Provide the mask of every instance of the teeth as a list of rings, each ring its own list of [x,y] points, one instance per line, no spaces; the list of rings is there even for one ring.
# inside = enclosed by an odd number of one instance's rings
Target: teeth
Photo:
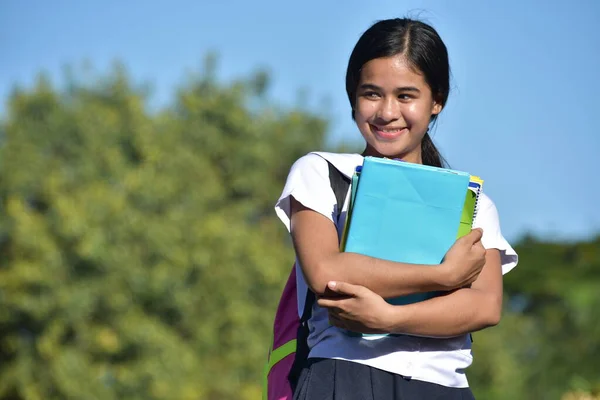
[[[390,129],[391,128],[381,128],[374,125],[372,125],[372,129],[383,133],[392,134],[398,133],[406,129],[406,127]]]

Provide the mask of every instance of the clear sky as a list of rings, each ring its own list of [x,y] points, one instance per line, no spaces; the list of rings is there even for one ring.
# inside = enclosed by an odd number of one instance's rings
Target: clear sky
[[[419,16],[436,27],[449,49],[453,74],[453,91],[433,137],[452,166],[484,177],[486,191],[498,205],[504,234],[514,241],[526,232],[549,238],[576,239],[600,232],[600,180],[598,174],[600,134],[595,121],[600,85],[600,0],[504,0],[500,2],[433,0],[324,1],[308,0],[289,2],[271,0],[123,1],[110,0],[64,1],[0,0],[0,115],[5,112],[5,101],[13,85],[29,86],[39,71],[46,71],[60,83],[63,65],[80,66],[87,59],[99,73],[107,72],[113,60],[122,60],[135,80],[154,84],[153,106],[168,104],[176,86],[183,83],[188,72],[200,71],[204,55],[213,50],[219,54],[218,77],[223,81],[248,75],[260,67],[272,72],[271,99],[283,105],[296,103],[300,88],[308,94],[308,107],[328,113],[331,121],[330,140],[355,143],[361,138],[352,121],[343,83],[347,59],[359,35],[378,19],[408,15]]]

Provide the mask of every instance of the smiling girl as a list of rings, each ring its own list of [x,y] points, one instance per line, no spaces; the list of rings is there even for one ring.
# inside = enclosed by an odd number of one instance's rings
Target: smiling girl
[[[298,293],[314,292],[319,300],[312,306],[308,342],[310,352],[294,391],[294,399],[473,399],[464,371],[472,362],[470,333],[499,324],[502,305],[502,275],[517,265],[517,255],[501,234],[496,207],[486,195],[482,196],[472,232],[456,241],[439,265],[418,265],[393,262],[339,251],[339,236],[344,225],[347,203],[341,211],[341,218],[337,219],[336,199],[329,182],[328,162],[349,178],[365,156],[397,158],[407,162],[443,167],[443,160],[429,136],[429,129],[445,106],[449,93],[449,65],[446,47],[436,31],[427,24],[412,19],[393,19],[377,22],[362,35],[351,54],[346,75],[346,88],[354,120],[366,143],[363,154],[310,153],[294,163],[276,207],[277,214],[291,232],[297,259]],[[393,306],[383,299],[412,293],[442,291],[444,295],[423,302],[402,306]],[[387,336],[364,337],[347,334],[348,330],[365,333],[391,333]],[[305,297],[299,294],[298,311],[302,315]]]

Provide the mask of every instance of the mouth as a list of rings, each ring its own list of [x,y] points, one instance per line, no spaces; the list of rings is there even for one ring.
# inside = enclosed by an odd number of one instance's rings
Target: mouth
[[[374,135],[383,139],[389,140],[397,138],[408,131],[407,127],[396,127],[392,128],[388,127],[378,127],[374,125],[369,124],[371,130]]]

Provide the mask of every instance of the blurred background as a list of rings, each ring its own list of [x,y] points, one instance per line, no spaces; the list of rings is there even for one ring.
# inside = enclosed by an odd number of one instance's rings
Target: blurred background
[[[311,0],[295,3],[273,1],[58,1],[2,0],[0,12],[0,400],[67,399],[261,399],[262,372],[268,350],[275,308],[294,257],[285,227],[276,219],[273,208],[293,161],[311,150],[362,151],[361,138],[351,119],[344,84],[346,63],[357,38],[376,20],[400,16],[414,16],[434,25],[448,46],[453,73],[452,92],[433,137],[452,167],[476,173],[486,179],[485,189],[499,208],[503,232],[520,254],[520,266],[505,277],[505,314],[500,326],[474,334],[474,365],[467,372],[477,399],[594,399],[600,392],[600,192],[597,174],[600,145],[594,110],[600,87],[600,3],[594,0],[497,2],[428,0],[327,2]]]

